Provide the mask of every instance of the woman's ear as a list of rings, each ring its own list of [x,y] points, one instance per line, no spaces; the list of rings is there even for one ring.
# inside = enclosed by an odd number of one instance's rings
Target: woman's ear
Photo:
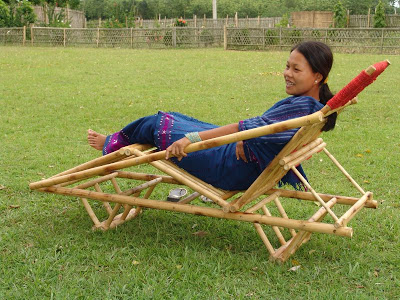
[[[320,83],[322,81],[323,77],[324,76],[320,73],[318,71],[315,75],[315,81],[316,83]]]

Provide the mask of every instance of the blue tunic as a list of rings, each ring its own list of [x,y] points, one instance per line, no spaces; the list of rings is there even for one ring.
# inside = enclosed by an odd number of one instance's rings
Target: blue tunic
[[[173,162],[193,175],[217,187],[227,190],[240,190],[247,189],[261,173],[269,163],[281,150],[297,131],[298,128],[244,141],[245,154],[248,162],[236,159],[236,143],[229,144],[213,148],[190,153],[180,161],[172,157]],[[107,137],[103,150],[104,155],[129,144],[138,143],[147,143],[154,144],[159,150],[165,150],[169,145],[183,137],[186,133],[195,131],[199,132],[219,127],[212,124],[203,122],[179,113],[173,112],[168,113],[159,111],[157,114],[136,120],[125,127],[121,131]],[[312,97],[304,96],[292,96],[278,102],[266,111],[263,115],[248,119],[239,122],[239,131],[247,130],[311,114],[321,109],[323,105]],[[296,187],[301,183],[291,170],[282,180],[282,183],[289,183]]]

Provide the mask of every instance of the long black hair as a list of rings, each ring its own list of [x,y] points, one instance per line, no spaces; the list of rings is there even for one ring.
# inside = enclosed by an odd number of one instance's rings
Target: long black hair
[[[325,44],[321,42],[315,41],[306,41],[301,43],[294,46],[291,50],[291,52],[295,50],[299,52],[305,57],[312,69],[314,73],[320,73],[323,77],[319,84],[319,94],[320,102],[325,105],[334,95],[330,90],[327,81],[328,76],[333,64],[333,55],[331,49]],[[329,115],[327,121],[321,131],[327,131],[332,130],[335,126],[337,115],[336,113]]]

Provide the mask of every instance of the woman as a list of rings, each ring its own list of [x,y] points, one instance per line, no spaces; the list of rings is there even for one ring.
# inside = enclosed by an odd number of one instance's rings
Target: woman
[[[280,151],[292,137],[298,129],[294,129],[283,132],[186,154],[183,149],[190,143],[208,139],[308,115],[321,109],[333,95],[327,84],[327,79],[333,63],[333,55],[328,46],[319,42],[309,41],[298,44],[292,48],[283,74],[286,85],[286,93],[292,96],[278,102],[269,109],[263,115],[220,127],[194,119],[179,113],[171,113],[159,112],[155,115],[142,118],[131,123],[120,131],[108,136],[102,135],[89,129],[88,134],[88,143],[97,150],[103,150],[103,154],[107,154],[127,145],[135,143],[152,144],[161,150],[166,150],[166,159],[171,158],[177,165],[201,179],[217,187],[227,190],[247,189],[269,163]],[[291,171],[282,179],[282,183],[289,183],[296,187],[300,184],[300,180]],[[336,118],[335,114],[329,117],[327,123],[323,129],[325,131],[333,129]]]

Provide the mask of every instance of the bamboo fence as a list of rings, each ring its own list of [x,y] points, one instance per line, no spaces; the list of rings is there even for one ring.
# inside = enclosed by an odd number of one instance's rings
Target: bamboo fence
[[[223,29],[184,27],[178,27],[151,29],[123,28],[116,29],[102,28],[61,28],[39,27],[27,28],[0,28],[0,45],[60,46],[64,47],[141,48],[159,49],[178,48],[192,48],[223,47],[228,50],[289,50],[293,45],[306,40],[317,40],[326,43],[336,52],[355,53],[373,53],[400,54],[400,28],[367,29],[307,28],[243,28],[227,27]]]

